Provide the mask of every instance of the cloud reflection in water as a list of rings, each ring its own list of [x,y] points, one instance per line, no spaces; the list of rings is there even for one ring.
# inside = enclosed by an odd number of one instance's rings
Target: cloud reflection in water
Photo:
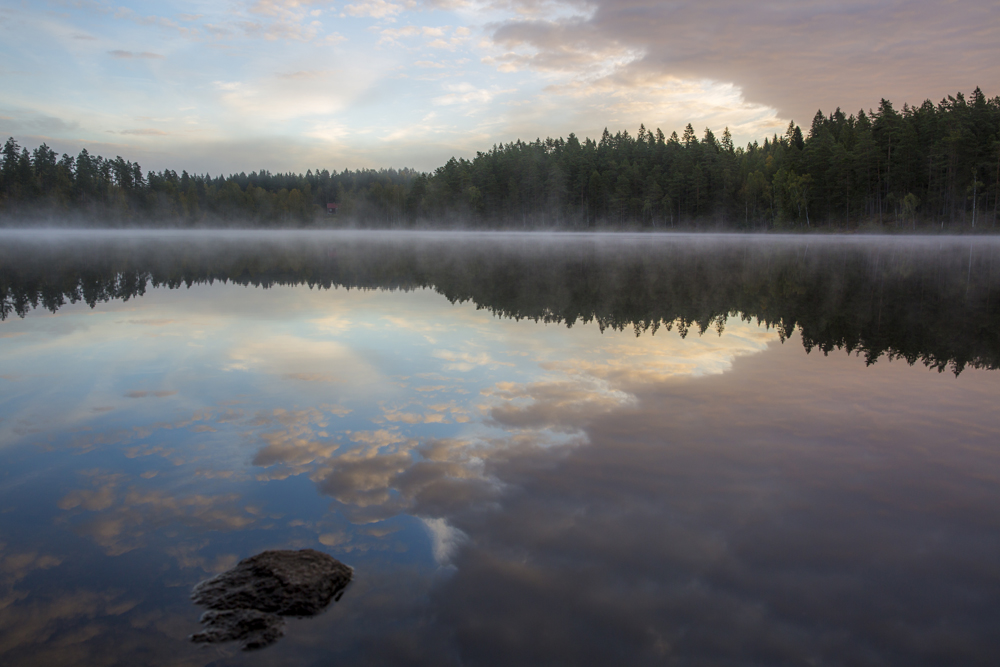
[[[780,345],[774,332],[731,319],[721,335],[634,334],[502,319],[423,290],[407,294],[216,286],[179,293],[152,289],[140,300],[4,323],[20,335],[7,339],[19,382],[0,430],[8,447],[30,444],[83,457],[55,500],[57,529],[71,528],[115,559],[158,548],[181,570],[219,571],[248,543],[287,547],[312,546],[360,559],[413,594],[364,597],[379,585],[358,576],[357,602],[284,649],[318,657],[321,636],[334,637],[374,663],[400,661],[423,636],[423,661],[481,663],[659,664],[677,656],[713,664],[832,662],[857,664],[988,655],[987,627],[997,623],[994,557],[997,553],[998,419],[984,410],[1000,388],[992,373],[969,370],[958,378],[892,362],[869,369],[856,357],[805,355],[799,343]],[[3,559],[10,596],[31,572],[65,568],[66,555],[20,548]],[[449,573],[425,588],[402,567],[377,565],[391,550]],[[129,596],[80,592],[90,606],[74,619],[112,614]],[[329,509],[307,510],[293,490],[302,482],[325,496]],[[362,622],[383,629],[405,615],[411,624],[377,638],[353,632]],[[149,321],[183,335],[148,337]],[[419,605],[432,605],[434,622],[416,624]],[[62,383],[49,403],[51,376]],[[403,519],[418,523],[422,543]]]

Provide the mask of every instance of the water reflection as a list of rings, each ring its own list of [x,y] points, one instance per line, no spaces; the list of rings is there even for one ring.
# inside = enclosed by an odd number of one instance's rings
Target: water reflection
[[[454,302],[468,301],[503,317],[572,324],[594,321],[602,328],[655,331],[660,327],[704,331],[719,327],[733,314],[775,326],[783,336],[800,328],[805,348],[858,350],[871,363],[884,355],[960,371],[967,366],[996,368],[1000,359],[1000,307],[995,296],[1000,276],[994,269],[1000,244],[992,238],[792,237],[724,235],[714,236],[350,233],[122,233],[94,234],[7,232],[0,248],[0,318],[21,315],[38,306],[54,312],[69,302],[95,303],[141,296],[149,285],[176,288],[219,281],[267,287],[300,284],[324,288],[399,289],[432,288]]]
[[[921,312],[954,313],[966,324],[996,318],[989,271],[976,278],[947,251],[936,266],[912,263],[926,248],[887,252],[874,276],[899,288],[861,297],[842,287],[855,279],[849,271],[824,281],[818,269],[870,256],[860,249],[808,250],[796,240],[783,249],[747,246],[746,255],[783,268],[758,274],[786,288],[755,293],[746,281],[722,285],[708,274],[666,276],[645,247],[618,247],[618,262],[584,260],[583,281],[611,295],[575,305],[576,325],[566,328],[566,272],[573,261],[535,264],[528,283],[462,284],[495,295],[514,288],[518,296],[464,302],[441,287],[441,254],[408,256],[439,273],[428,284],[405,283],[406,292],[291,287],[315,268],[307,251],[300,271],[253,286],[197,282],[182,290],[157,288],[10,317],[0,325],[3,470],[0,475],[0,651],[5,664],[199,664],[260,663],[587,664],[631,663],[785,664],[986,663],[997,651],[998,466],[999,419],[992,409],[1000,380],[989,368],[994,332],[967,330],[949,344],[940,321],[885,333],[883,350],[914,350],[963,372],[939,374],[900,359],[866,368],[865,356],[804,354],[809,327],[878,336],[886,322],[912,322]],[[322,617],[294,625],[281,643],[252,657],[198,650],[183,641],[198,625],[186,596],[192,584],[266,548],[325,550],[356,569],[351,594]],[[742,319],[738,303],[802,313],[803,329]],[[846,307],[913,292],[923,299],[858,313]],[[480,271],[492,281],[502,266],[474,253],[459,273]],[[812,258],[815,267],[789,281],[788,254]],[[683,271],[699,268],[680,247],[666,253]],[[700,303],[708,318],[662,320]],[[162,267],[195,277],[208,263]],[[960,305],[946,301],[965,280],[970,297]],[[383,286],[406,282],[391,272]],[[823,290],[837,298],[810,303]]]
[[[961,385],[893,363],[880,369],[878,378],[862,374],[855,359],[806,360],[787,347],[775,346],[762,355],[740,358],[726,375],[652,385],[639,392],[637,407],[597,417],[586,429],[592,444],[554,462],[540,453],[499,464],[495,476],[518,480],[518,491],[505,498],[502,512],[464,513],[451,521],[473,536],[473,546],[458,552],[456,578],[439,592],[439,608],[454,625],[465,654],[480,664],[502,664],[527,653],[537,662],[652,663],[669,657],[715,664],[782,663],[911,664],[946,662],[986,663],[997,647],[989,629],[997,622],[998,479],[997,418],[984,408],[1000,388],[994,377],[963,378]],[[578,636],[599,636],[600,642],[572,642]]]

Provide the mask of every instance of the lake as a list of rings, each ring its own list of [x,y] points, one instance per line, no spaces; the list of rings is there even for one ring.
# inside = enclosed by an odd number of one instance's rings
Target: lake
[[[943,237],[235,232],[3,232],[0,238],[0,662],[6,665],[610,665],[994,665],[1000,646],[1000,239]],[[343,598],[318,617],[288,620],[285,636],[269,648],[244,653],[237,644],[194,645],[202,610],[190,601],[191,586],[265,549],[323,550],[355,569]]]

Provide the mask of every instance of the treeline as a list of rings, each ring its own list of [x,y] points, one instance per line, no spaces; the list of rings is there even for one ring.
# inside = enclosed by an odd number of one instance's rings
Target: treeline
[[[97,303],[141,297],[150,287],[177,288],[216,281],[255,286],[299,285],[369,289],[434,289],[454,303],[470,301],[500,317],[560,323],[596,322],[602,329],[633,330],[637,335],[672,329],[683,335],[721,331],[730,317],[756,320],[777,329],[784,339],[798,331],[807,350],[843,350],[862,354],[870,364],[886,356],[957,373],[968,367],[1000,369],[1000,265],[1000,244],[910,241],[852,243],[850,239],[749,238],[740,236],[647,239],[627,235],[614,240],[591,237],[556,238],[519,235],[483,240],[460,235],[399,234],[370,236],[361,235],[231,236],[191,235],[77,239],[59,242],[25,236],[0,244],[0,319],[25,315],[38,306],[54,312],[72,302]]]
[[[0,174],[0,214],[8,223],[18,224],[26,220],[91,224],[102,227],[147,224],[177,226],[311,226],[323,217],[328,202],[340,202],[339,218],[353,218],[391,226],[402,224],[405,200],[417,172],[409,169],[393,169],[332,172],[325,170],[296,174],[274,174],[264,171],[216,177],[166,170],[143,172],[139,164],[118,157],[111,159],[91,155],[85,148],[75,158],[64,153],[60,158],[45,143],[30,152],[11,137],[5,142]]]
[[[926,226],[982,230],[996,227],[1000,197],[1000,96],[988,100],[978,87],[968,100],[962,94],[897,110],[885,99],[874,112],[816,114],[807,132],[791,122],[785,133],[736,148],[727,127],[719,138],[708,128],[700,138],[689,123],[681,136],[640,128],[637,134],[605,132],[599,140],[570,137],[498,145],[470,160],[453,158],[430,174],[404,169],[346,171],[310,170],[305,174],[274,174],[264,171],[220,177],[165,171],[144,173],[139,165],[117,157],[111,160],[82,151],[77,157],[60,156],[44,144],[30,152],[8,138],[0,167],[0,214],[10,223],[27,218],[91,222],[101,226],[143,223],[181,225],[365,227],[462,226],[474,228],[652,228],[703,227],[745,229],[852,228],[864,225],[911,228]],[[327,203],[338,204],[336,215],[327,214]]]

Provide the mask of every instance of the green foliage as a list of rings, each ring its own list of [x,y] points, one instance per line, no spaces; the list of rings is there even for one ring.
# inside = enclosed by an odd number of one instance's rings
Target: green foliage
[[[0,163],[0,215],[12,222],[34,216],[105,225],[144,223],[152,224],[258,226],[338,226],[401,227],[423,225],[492,228],[662,228],[713,226],[742,229],[827,227],[841,229],[872,225],[995,228],[1000,198],[1000,97],[987,99],[977,87],[968,101],[962,94],[898,111],[884,98],[875,112],[815,114],[807,135],[792,121],[784,133],[736,148],[727,127],[719,140],[708,128],[700,141],[690,123],[681,136],[639,128],[638,134],[604,132],[598,141],[576,137],[499,144],[470,160],[454,158],[427,175],[410,170],[308,171],[305,175],[256,172],[214,177],[169,171],[143,173],[139,166],[120,157],[110,160],[81,151],[77,157],[58,156],[44,144],[30,153],[10,137],[4,146]],[[337,215],[326,214],[329,201],[340,205]]]

